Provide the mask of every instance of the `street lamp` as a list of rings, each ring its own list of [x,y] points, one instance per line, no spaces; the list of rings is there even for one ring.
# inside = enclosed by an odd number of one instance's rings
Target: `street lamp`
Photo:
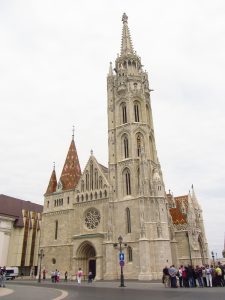
[[[211,253],[213,261],[213,264],[215,268],[215,256],[213,250]]]
[[[125,243],[123,243],[123,239],[121,235],[118,238],[118,243],[114,243],[114,248],[118,248],[119,250],[120,264],[120,287],[125,287],[124,282],[123,266],[124,266],[124,256],[123,251],[122,253],[123,248],[127,247],[127,244]],[[123,259],[121,259],[122,257]],[[118,247],[119,245],[119,248]]]
[[[38,281],[40,284],[41,280],[41,268],[42,260],[44,256],[44,250],[42,249],[41,248],[38,254],[38,256],[40,260],[39,274]]]

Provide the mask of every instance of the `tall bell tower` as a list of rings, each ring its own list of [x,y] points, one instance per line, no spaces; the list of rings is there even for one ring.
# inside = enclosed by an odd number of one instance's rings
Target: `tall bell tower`
[[[148,73],[142,69],[141,59],[134,50],[128,26],[128,16],[124,13],[122,19],[123,24],[121,50],[115,62],[115,67],[111,62],[107,79],[108,109],[108,140],[109,162],[109,179],[111,188],[109,202],[108,241],[116,241],[120,234],[128,244],[127,263],[124,272],[129,274],[129,278],[149,279],[160,278],[162,269],[166,264],[172,264],[169,231],[168,212],[166,204],[165,191],[161,169],[157,155],[152,115],[150,95],[151,90],[149,84]]]

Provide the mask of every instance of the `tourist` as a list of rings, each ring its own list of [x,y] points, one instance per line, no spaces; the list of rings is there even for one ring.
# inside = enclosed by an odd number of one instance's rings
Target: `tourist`
[[[65,282],[67,282],[68,274],[67,270],[65,273]]]
[[[80,267],[77,273],[77,280],[78,284],[81,284],[82,276],[83,276],[83,272],[81,268]]]
[[[171,282],[171,288],[177,288],[177,282],[176,280],[177,270],[173,264],[169,269],[169,273]]]
[[[167,266],[165,266],[165,268],[163,270],[163,282],[165,287],[170,287],[170,278],[169,271]]]

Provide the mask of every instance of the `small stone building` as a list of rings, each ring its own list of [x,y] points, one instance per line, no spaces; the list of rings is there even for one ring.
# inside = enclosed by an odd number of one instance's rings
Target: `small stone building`
[[[20,271],[25,275],[30,275],[31,269],[37,272],[38,260],[38,254],[40,235],[41,214],[43,210],[43,206],[41,205],[8,196],[1,194],[0,197],[0,266],[8,266],[18,267]]]

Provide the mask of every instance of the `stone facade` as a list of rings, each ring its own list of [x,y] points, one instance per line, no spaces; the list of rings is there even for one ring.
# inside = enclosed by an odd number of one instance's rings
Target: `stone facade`
[[[49,272],[58,268],[63,274],[66,270],[73,277],[80,266],[86,275],[91,270],[97,279],[118,279],[120,275],[120,267],[118,259],[118,237],[123,236],[122,250],[125,254],[124,275],[130,279],[148,280],[161,278],[162,270],[165,265],[186,263],[201,264],[208,261],[208,251],[201,209],[193,190],[191,194],[185,196],[180,200],[170,194],[166,194],[161,167],[158,159],[155,141],[150,95],[151,89],[148,78],[148,73],[142,69],[141,59],[134,50],[129,31],[127,17],[124,13],[121,52],[115,62],[115,66],[110,65],[107,81],[108,105],[108,153],[109,159],[108,168],[99,164],[92,152],[85,168],[81,173],[73,136],[61,176],[58,183],[54,169],[45,196],[41,241],[41,247],[44,251],[43,267]]]

